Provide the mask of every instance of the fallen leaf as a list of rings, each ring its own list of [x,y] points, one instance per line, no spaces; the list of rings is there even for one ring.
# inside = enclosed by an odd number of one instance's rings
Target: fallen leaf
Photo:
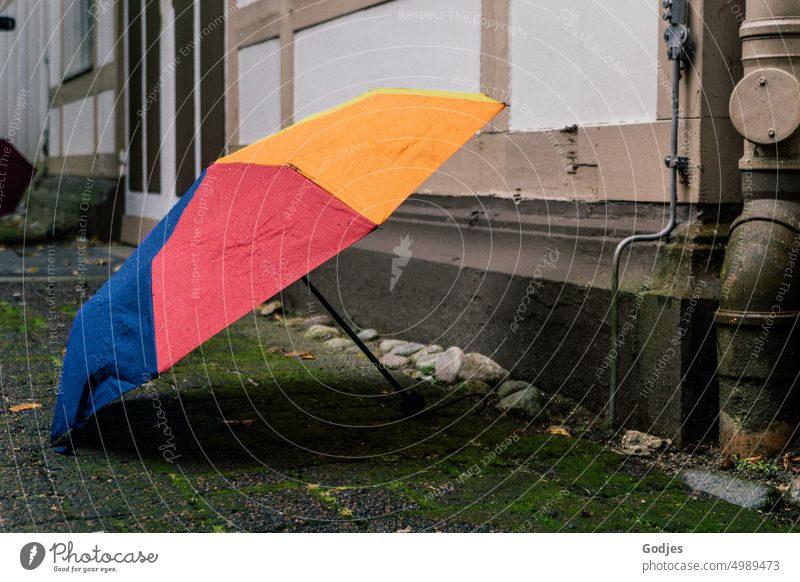
[[[29,267],[24,271],[28,274],[34,274],[38,272],[39,270],[39,268],[35,266],[30,266],[32,267]]]
[[[228,426],[242,426],[247,427],[251,426],[255,423],[255,419],[244,419],[242,420],[222,420],[222,423]]]
[[[315,360],[315,355],[311,352],[307,351],[303,352],[294,351],[286,353],[287,357],[297,358],[305,360]]]
[[[554,425],[547,428],[546,432],[550,434],[568,437],[572,437],[571,433],[565,428],[561,426],[556,426]]]
[[[794,455],[790,453],[786,453],[783,458],[783,462],[784,470],[788,470],[790,466],[795,463],[800,463],[800,455]]]
[[[26,402],[28,403],[23,403],[11,406],[9,409],[12,412],[16,413],[28,410],[40,409],[43,406],[39,403],[35,402]]]
[[[743,462],[750,463],[758,463],[764,460],[764,456],[762,455],[757,455],[743,459],[742,460]]]
[[[721,470],[729,470],[734,468],[735,464],[733,460],[730,456],[726,456],[721,462],[720,467]]]
[[[249,383],[257,387],[259,386],[259,383],[254,380],[253,379],[248,377],[247,380]]]

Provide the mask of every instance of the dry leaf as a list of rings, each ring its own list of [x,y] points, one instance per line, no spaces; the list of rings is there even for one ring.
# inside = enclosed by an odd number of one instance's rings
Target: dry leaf
[[[572,437],[571,433],[565,428],[561,426],[555,426],[555,425],[547,428],[546,432],[550,434],[568,437]]]
[[[294,351],[286,353],[286,356],[289,357],[297,358],[305,360],[315,360],[315,355],[311,352],[307,351],[303,352]]]
[[[790,453],[786,453],[783,458],[783,462],[784,470],[788,470],[790,466],[794,463],[800,463],[800,455],[794,455]]]
[[[242,420],[222,420],[222,423],[228,426],[242,426],[247,427],[251,426],[255,423],[255,419],[244,419]]]
[[[11,406],[9,409],[12,412],[16,413],[28,410],[40,409],[43,406],[39,403],[35,402],[26,402],[28,403],[23,403]]]
[[[731,457],[727,456],[721,461],[720,468],[722,470],[729,470],[734,468],[735,464]]]
[[[39,268],[35,266],[31,266],[31,267],[26,268],[25,272],[28,274],[34,274],[38,272],[39,270]]]
[[[760,462],[764,460],[764,456],[762,455],[757,455],[743,459],[742,460],[743,462],[750,463],[756,463]]]

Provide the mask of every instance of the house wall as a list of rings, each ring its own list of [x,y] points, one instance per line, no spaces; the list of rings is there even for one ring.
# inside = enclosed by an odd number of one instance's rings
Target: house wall
[[[32,163],[43,165],[49,141],[47,133],[47,80],[49,62],[41,57],[48,42],[48,29],[46,25],[46,7],[44,3],[26,2],[15,0],[0,2],[0,13],[16,19],[16,30],[0,32],[0,104],[0,136],[8,140]]]
[[[333,0],[323,3],[281,0],[264,0],[233,4],[228,25],[228,67],[227,140],[232,150],[274,130],[278,108],[282,126],[378,86],[410,86],[455,90],[482,91],[510,104],[509,110],[419,189],[422,194],[454,196],[496,196],[515,199],[663,202],[667,199],[666,174],[662,161],[669,134],[669,69],[664,53],[660,3],[625,0],[612,6],[578,1],[544,0],[534,3],[516,0],[429,3],[421,0],[397,0],[382,2]],[[684,153],[692,158],[693,177],[680,187],[681,202],[732,202],[738,200],[733,157],[711,155],[709,139],[725,150],[737,146],[726,112],[713,105],[726,98],[694,90],[687,92],[682,105],[686,115],[681,130]],[[699,54],[689,75],[699,80],[705,60],[713,61],[719,78],[736,75],[738,47],[727,40],[736,30],[736,16],[732,10],[705,10],[702,0],[692,3],[705,20],[697,29]],[[261,66],[279,86],[250,83],[238,70],[244,54],[250,70]],[[480,164],[473,159],[476,148],[482,152]],[[704,39],[717,45],[704,50]]]
[[[121,175],[120,153],[123,143],[123,129],[120,122],[123,110],[118,68],[121,49],[117,34],[118,3],[104,0],[95,0],[90,10],[92,42],[91,66],[86,72],[70,77],[64,77],[76,55],[65,50],[65,36],[67,32],[63,23],[65,12],[72,2],[67,0],[56,0],[46,3],[46,13],[42,18],[43,27],[48,31],[48,39],[41,53],[48,69],[46,90],[49,152],[47,159],[48,173],[56,175],[88,176],[118,180]]]

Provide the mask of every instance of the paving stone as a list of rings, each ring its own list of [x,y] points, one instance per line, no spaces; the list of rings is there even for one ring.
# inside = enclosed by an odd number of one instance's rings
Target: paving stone
[[[690,470],[683,473],[683,480],[691,489],[708,494],[738,506],[748,509],[764,510],[772,507],[776,497],[776,490],[768,486],[758,483],[711,471]]]

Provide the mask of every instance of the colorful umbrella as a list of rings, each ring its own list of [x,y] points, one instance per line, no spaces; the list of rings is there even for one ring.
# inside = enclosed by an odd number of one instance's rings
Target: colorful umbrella
[[[53,441],[82,424],[97,410],[173,366],[189,352],[275,294],[374,230],[429,176],[505,106],[481,94],[395,89],[374,90],[342,105],[309,118],[223,158],[208,167],[119,270],[82,308],[73,323],[64,362],[51,434]]]

